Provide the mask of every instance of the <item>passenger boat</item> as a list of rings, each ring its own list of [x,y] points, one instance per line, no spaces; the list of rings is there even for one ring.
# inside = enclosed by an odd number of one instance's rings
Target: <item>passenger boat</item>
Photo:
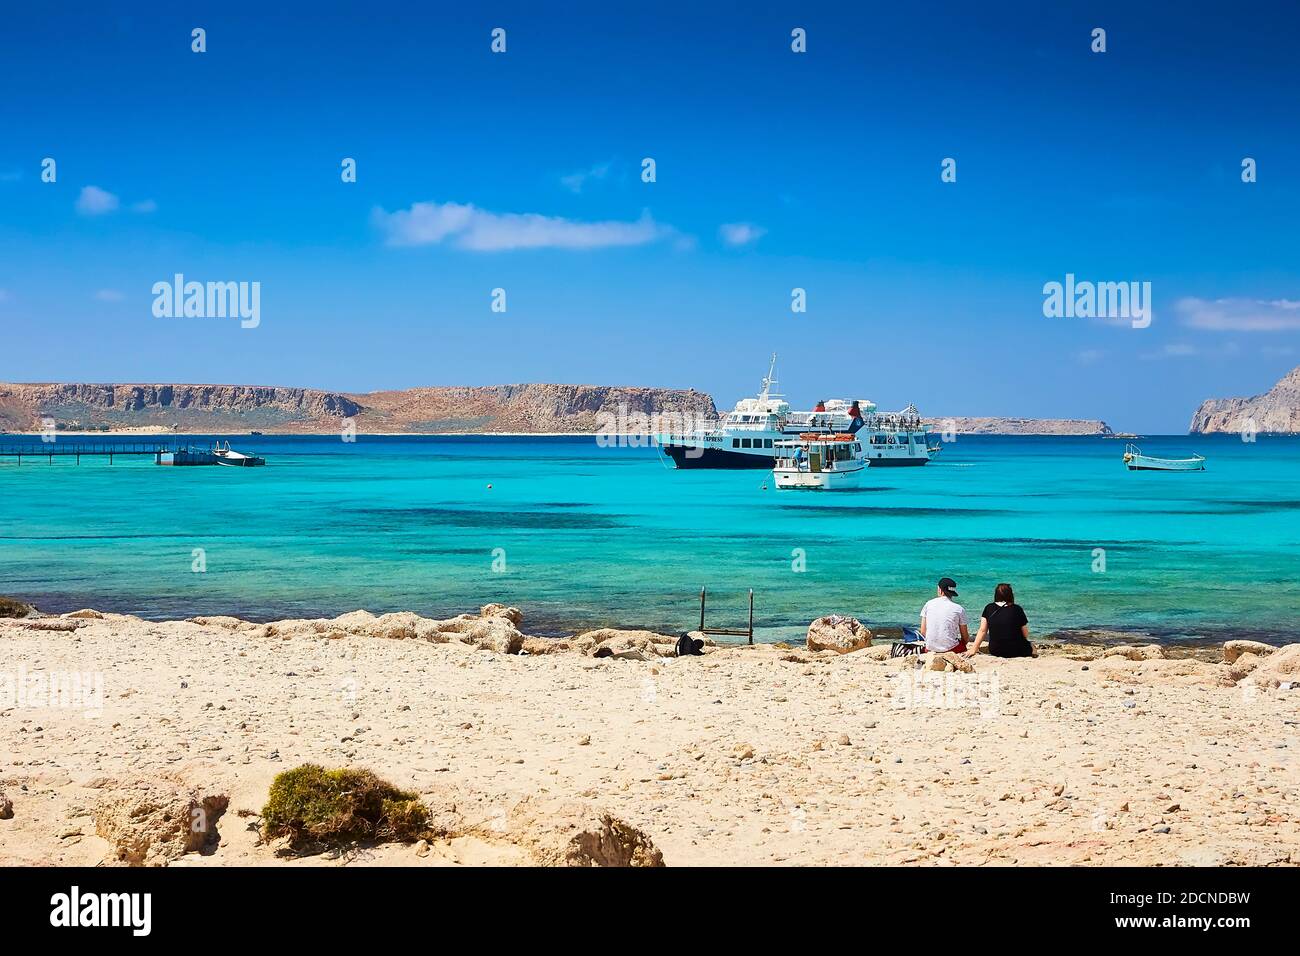
[[[1197,455],[1183,459],[1167,459],[1143,455],[1139,447],[1131,443],[1126,445],[1123,460],[1129,470],[1148,470],[1188,472],[1195,471],[1204,471],[1205,456]]]
[[[223,448],[220,442],[217,442],[213,450],[217,463],[222,465],[244,467],[262,466],[266,463],[265,458],[246,454],[232,450],[228,440]]]
[[[837,399],[821,402],[812,412],[794,412],[776,389],[775,354],[757,397],[738,400],[733,410],[716,422],[686,432],[671,432],[655,436],[661,449],[679,469],[772,469],[776,453],[776,441],[788,441],[805,433],[852,434],[859,453],[877,467],[924,465],[930,461],[932,440],[913,405],[897,413],[880,413],[871,401],[851,402]]]
[[[775,443],[776,456],[773,471],[774,482],[777,489],[834,490],[857,487],[863,472],[871,461],[862,457],[859,443],[853,434],[804,433],[794,440],[780,440]]]

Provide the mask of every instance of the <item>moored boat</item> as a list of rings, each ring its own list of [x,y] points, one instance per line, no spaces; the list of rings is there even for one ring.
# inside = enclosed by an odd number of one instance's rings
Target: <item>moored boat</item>
[[[266,464],[265,458],[247,454],[232,450],[227,440],[224,447],[218,442],[215,446],[212,453],[216,459],[217,464],[241,467],[247,467],[262,466]]]
[[[774,482],[777,489],[834,490],[857,487],[862,473],[871,461],[862,457],[860,444],[852,434],[803,433],[796,440],[782,440],[775,443],[776,456],[773,471]]]
[[[1138,446],[1130,443],[1126,445],[1123,460],[1129,470],[1148,470],[1190,472],[1195,471],[1204,471],[1205,457],[1200,455],[1194,455],[1189,458],[1179,459],[1162,458],[1144,455]]]
[[[656,434],[656,443],[678,469],[772,468],[776,453],[775,443],[806,433],[854,435],[857,452],[877,467],[924,465],[930,461],[932,440],[914,405],[896,413],[879,413],[875,404],[866,400],[850,401],[835,399],[819,402],[812,412],[794,412],[776,389],[775,354],[757,397],[738,400],[734,409],[716,422],[688,430]]]

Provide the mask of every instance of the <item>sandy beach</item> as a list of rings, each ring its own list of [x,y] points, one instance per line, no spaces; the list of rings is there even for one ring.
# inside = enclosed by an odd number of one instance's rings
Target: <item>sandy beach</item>
[[[331,620],[252,624],[225,617],[159,623],[89,611],[61,617],[1,619],[0,784],[13,815],[0,821],[0,865],[119,863],[121,846],[101,819],[126,788],[149,786],[228,798],[210,847],[161,861],[177,865],[267,864],[308,865],[534,863],[553,807],[615,818],[651,839],[667,864],[1268,865],[1300,862],[1300,768],[1297,764],[1300,644],[1273,651],[1258,646],[1168,660],[1158,648],[1056,647],[1036,660],[975,659],[972,673],[932,671],[930,657],[889,660],[887,644],[841,653],[771,645],[708,647],[704,656],[673,658],[669,636],[603,630],[566,641],[524,637],[528,624],[512,609],[491,607],[447,621],[359,612]],[[275,774],[305,762],[369,769],[462,820],[450,838],[295,857],[258,837],[257,818]],[[79,699],[40,700],[39,686],[74,672],[85,677]]]

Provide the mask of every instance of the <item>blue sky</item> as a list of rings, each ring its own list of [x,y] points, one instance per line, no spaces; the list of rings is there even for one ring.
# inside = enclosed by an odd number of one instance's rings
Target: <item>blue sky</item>
[[[421,385],[548,381],[700,387],[725,405],[753,391],[775,349],[784,389],[799,406],[833,394],[945,414],[1099,417],[1136,431],[1182,431],[1202,397],[1258,393],[1300,361],[1300,190],[1300,72],[1294,68],[1295,4],[1075,3],[533,3],[470,4],[45,4],[14,7],[0,40],[0,381],[196,381],[307,385],[356,391]],[[1043,285],[1071,274],[1090,281],[1151,281],[1155,314],[1150,326],[1043,315]],[[253,330],[225,318],[155,318],[151,287],[180,271],[188,280],[261,282],[261,324]],[[340,182],[342,158],[357,159],[357,183]],[[191,53],[191,28],[207,30],[207,53]],[[807,313],[790,312],[793,287],[807,289]],[[490,52],[492,28],[506,29],[507,53]],[[1092,28],[1106,28],[1107,52],[1090,52]],[[1241,182],[1242,158],[1258,161],[1258,182]],[[790,51],[792,28],[807,30],[807,53]],[[57,160],[57,183],[41,182],[42,158]],[[491,312],[491,289],[506,289],[507,313]],[[657,182],[640,181],[642,158],[655,158]],[[957,160],[957,182],[940,181],[944,158]]]

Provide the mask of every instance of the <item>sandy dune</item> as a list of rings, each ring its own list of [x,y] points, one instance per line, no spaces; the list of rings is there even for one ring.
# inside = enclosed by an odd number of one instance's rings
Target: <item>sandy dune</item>
[[[95,803],[125,780],[168,781],[230,795],[215,851],[190,854],[172,865],[530,863],[521,846],[493,838],[494,827],[522,797],[586,801],[645,831],[672,864],[1270,864],[1300,862],[1300,690],[1288,690],[1300,647],[1229,663],[1097,656],[1101,650],[1063,649],[1037,660],[976,660],[974,675],[917,671],[918,659],[890,661],[879,646],[843,655],[770,646],[716,648],[701,657],[659,657],[644,640],[646,660],[590,656],[593,640],[562,653],[521,655],[491,650],[498,637],[475,628],[382,631],[406,639],[387,639],[326,624],[277,628],[222,619],[159,623],[109,615],[0,622],[0,757],[0,787],[13,807],[12,819],[0,819],[0,864],[95,864],[115,858],[109,842],[95,835]],[[366,767],[437,802],[451,789],[463,795],[462,813],[478,819],[479,833],[423,847],[394,845],[285,861],[257,839],[256,819],[275,773],[306,761]],[[90,695],[72,707],[14,699],[16,682],[60,673],[102,674],[102,701]]]

